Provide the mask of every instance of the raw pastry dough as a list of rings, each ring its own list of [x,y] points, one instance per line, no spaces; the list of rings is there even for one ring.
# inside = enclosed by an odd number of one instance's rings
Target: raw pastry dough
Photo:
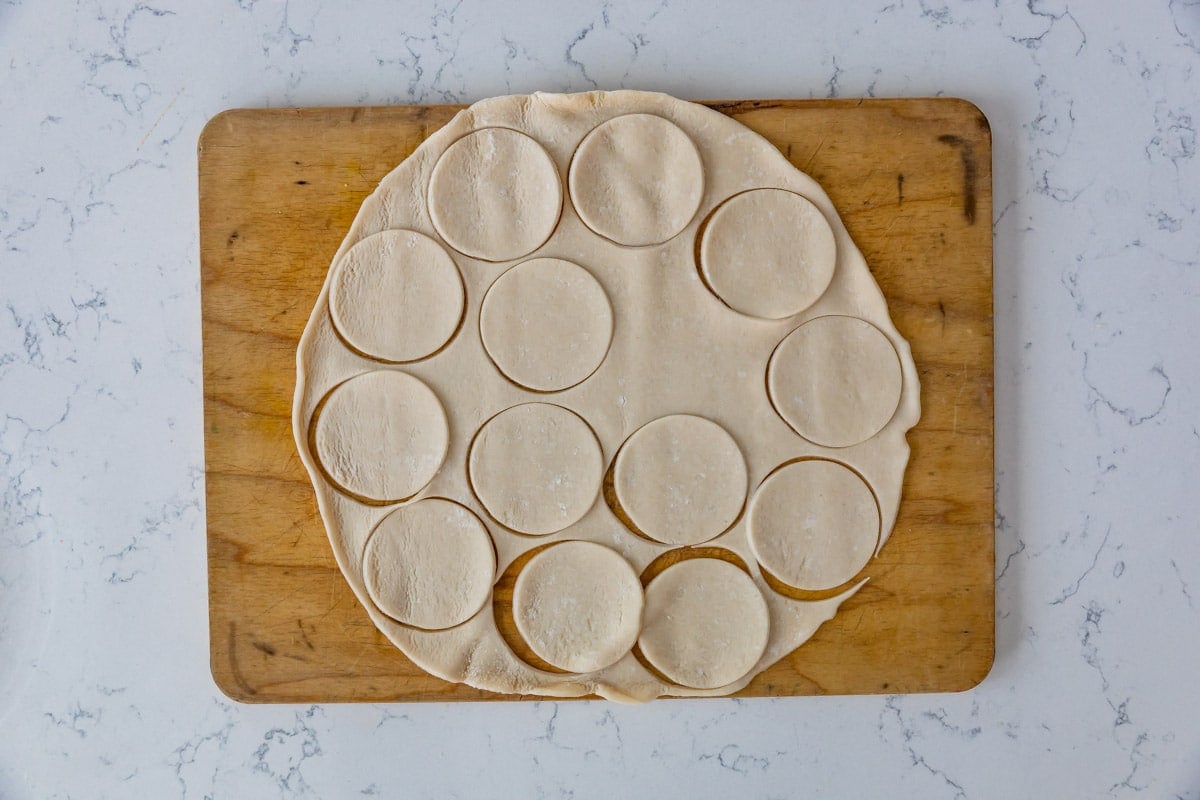
[[[384,613],[402,623],[426,629],[442,629],[461,624],[479,611],[490,598],[495,569],[495,552],[486,528],[472,512],[459,504],[440,498],[431,498],[397,508],[382,520],[367,541],[363,559],[364,580],[370,597]]]
[[[429,211],[433,224],[447,243],[462,254],[489,261],[502,261],[525,256],[542,245],[553,232],[562,206],[562,189],[558,171],[546,151],[533,139],[517,131],[505,128],[486,128],[465,135],[448,147],[434,168],[429,186]]]
[[[469,461],[470,478],[476,494],[491,516],[505,526],[524,534],[543,535],[559,531],[578,521],[593,505],[601,485],[603,464],[600,446],[593,432],[579,416],[560,406],[543,403],[529,403],[503,411],[485,424],[471,446]]]
[[[545,392],[560,391],[583,381],[600,365],[609,347],[613,324],[611,307],[603,289],[592,275],[576,264],[561,259],[541,258],[523,262],[505,272],[491,285],[482,303],[480,329],[484,347],[501,372],[522,386]]]
[[[399,371],[380,370],[353,377],[333,389],[317,417],[314,435],[316,455],[329,478],[347,492],[371,501],[391,503],[410,498],[428,483],[438,471],[446,455],[449,435],[445,413],[436,395],[417,378]]]
[[[621,245],[640,246],[659,244],[672,238],[685,228],[697,211],[704,189],[703,164],[695,146],[682,129],[662,117],[649,114],[628,114],[613,118],[599,125],[584,138],[573,158],[569,173],[570,193],[576,211],[588,227],[597,233]]]
[[[785,338],[772,355],[768,371],[768,388],[774,407],[793,429],[812,442],[829,447],[840,448],[864,442],[880,431],[893,416],[901,399],[902,381],[901,367],[895,348],[879,330],[864,320],[846,316],[826,316],[810,320]]]
[[[642,534],[663,543],[677,545],[694,545],[714,538],[730,527],[739,515],[746,498],[747,476],[745,461],[736,443],[728,432],[714,422],[693,415],[672,415],[652,421],[635,432],[623,445],[616,458],[614,469],[614,487],[619,506]]]
[[[570,541],[554,545],[536,554],[520,572],[514,587],[513,616],[521,636],[535,653],[553,666],[572,672],[587,673],[610,666],[628,653],[635,643],[640,632],[643,604],[642,586],[631,565],[614,550],[596,543],[584,541]]]
[[[452,259],[437,242],[415,231],[388,230],[365,238],[348,251],[337,264],[330,288],[330,311],[335,326],[350,345],[361,352],[384,361],[403,362],[424,358],[438,350],[453,336],[462,318],[465,300],[462,279]]]
[[[783,466],[766,479],[751,499],[748,511],[749,538],[756,557],[764,569],[783,582],[800,589],[818,591],[837,587],[852,579],[867,563],[874,551],[879,532],[880,518],[874,495],[860,477],[843,465],[823,459],[811,459]]]
[[[787,335],[816,317],[838,315],[865,319],[895,348],[901,373],[899,407],[871,437],[836,452],[878,499],[877,552],[894,525],[908,452],[905,434],[919,418],[919,381],[909,348],[889,317],[885,300],[826,193],[763,138],[718,111],[652,92],[598,92],[504,97],[476,103],[426,139],[364,202],[341,247],[300,342],[293,424],[300,457],[309,470],[337,564],[375,624],[412,662],[434,675],[492,691],[557,697],[593,694],[624,701],[643,701],[665,694],[695,696],[733,693],[805,642],[862,584],[862,580],[826,599],[800,600],[774,590],[756,556],[737,494],[706,468],[697,493],[714,504],[713,517],[687,523],[690,509],[649,508],[654,492],[626,481],[617,500],[615,454],[653,421],[685,414],[712,421],[734,440],[741,460],[714,453],[711,466],[733,486],[741,463],[743,493],[792,461],[830,457],[830,450],[797,434],[773,406],[767,385],[769,360]],[[647,614],[642,646],[591,672],[540,670],[514,653],[487,606],[456,627],[434,631],[402,624],[382,611],[367,591],[364,558],[368,536],[400,503],[380,504],[378,497],[417,505],[435,496],[461,503],[487,525],[501,576],[535,547],[580,540],[611,549],[642,576],[661,558],[677,559],[679,547],[636,534],[620,517],[623,503],[662,538],[703,540],[735,554],[748,571],[683,561],[655,577],[656,594],[697,570],[713,569],[735,588],[670,617]],[[339,335],[330,312],[332,284],[347,253],[365,239],[388,230],[417,232],[438,243],[457,265],[466,297],[459,330],[437,352],[403,366],[435,402],[398,408],[381,401],[346,403],[352,413],[329,414],[342,382],[382,369],[403,375]],[[584,289],[555,299],[578,306],[571,326],[524,342],[547,353],[527,362],[502,351],[503,330],[519,327],[520,302],[495,303],[524,260],[545,258],[575,263],[601,286],[612,321],[606,353],[570,349],[570,342],[605,315]],[[669,644],[723,629],[735,617],[732,646],[712,669],[700,643],[670,680]],[[658,475],[679,489],[692,481],[673,464]],[[383,296],[367,295],[364,319],[387,313]],[[570,656],[547,641],[542,651],[573,667]],[[595,502],[607,473],[614,482],[605,502]],[[562,175],[569,175],[571,202],[563,202]],[[570,364],[546,366],[564,350]],[[399,452],[388,443],[412,433]],[[709,260],[696,260],[706,238]],[[789,377],[780,357],[777,381]],[[665,666],[647,667],[650,652]],[[382,421],[398,413],[399,428]]]
[[[646,589],[644,621],[638,647],[649,662],[669,679],[684,686],[699,689],[715,689],[732,683],[750,671],[763,655],[768,640],[769,614],[766,602],[750,576],[732,563],[717,558],[692,558],[670,566],[651,581]]]
[[[832,278],[836,263],[836,241],[830,225],[820,210],[808,199],[795,192],[770,188],[750,191],[734,196],[719,207],[708,222],[701,238],[700,266],[706,282],[723,301],[736,311],[759,318],[779,319],[795,315],[807,309],[824,293]]]

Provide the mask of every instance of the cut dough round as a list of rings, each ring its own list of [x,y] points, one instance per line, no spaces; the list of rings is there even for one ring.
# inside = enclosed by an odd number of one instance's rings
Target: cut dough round
[[[537,391],[558,391],[580,383],[596,370],[605,357],[612,337],[613,313],[606,294],[597,280],[584,268],[565,260],[549,258],[537,258],[518,264],[501,275],[490,287],[483,301],[480,316],[481,337],[488,355],[504,374],[518,384]]]
[[[492,541],[482,522],[469,510],[453,501],[431,497],[397,509],[384,518],[372,533],[366,544],[363,557],[363,574],[368,593],[380,610],[401,623],[425,629],[444,629],[460,624],[475,615],[490,598],[495,575],[496,559]]]
[[[513,616],[520,634],[533,651],[551,665],[567,671],[581,673],[602,669],[621,659],[635,645],[641,626],[643,592],[638,576],[628,561],[612,549],[593,542],[571,541],[551,546],[535,555],[521,571],[515,583],[513,598]]]
[[[725,201],[711,216],[701,237],[700,266],[704,279],[715,294],[734,310],[757,318],[780,319],[800,313],[816,302],[830,284],[836,264],[836,241],[828,221],[813,203],[796,193],[779,189],[759,189],[741,193]]]
[[[345,492],[373,501],[394,502],[410,498],[428,484],[441,466],[447,452],[449,433],[444,409],[434,392],[415,377],[399,371],[381,370],[358,375],[337,386],[327,395],[317,418],[314,435],[317,458],[332,481]]]
[[[422,359],[438,350],[453,336],[462,318],[465,296],[461,275],[449,254],[434,240],[417,232],[405,230],[388,230],[364,238],[347,251],[338,264],[330,288],[329,301],[332,320],[339,332],[352,347],[373,358],[395,362],[404,362]]]
[[[615,460],[613,482],[619,506],[641,533],[663,543],[677,545],[693,545],[712,539],[727,530],[738,517],[746,498],[748,477],[744,458],[736,442],[720,425],[698,416],[672,415],[654,420],[633,433],[622,446]]]
[[[561,406],[542,403],[529,403],[504,410],[483,425],[471,446],[468,461],[469,476],[476,495],[492,517],[505,526],[521,533],[540,535],[554,533],[580,520],[593,504],[599,492],[603,475],[602,451],[594,432],[582,418]]]
[[[428,204],[433,225],[449,245],[465,255],[488,261],[506,261],[527,255],[547,241],[557,225],[562,205],[562,185],[556,165],[541,145],[531,137],[508,128],[485,128],[463,136],[448,147],[435,166],[430,179]]]
[[[638,645],[646,659],[667,678],[684,686],[699,689],[713,689],[732,683],[752,670],[766,649],[769,632],[769,616],[767,604],[752,578],[734,564],[715,558],[693,558],[673,564],[652,580],[646,589],[644,623]]]
[[[779,468],[766,479],[749,502],[747,527],[751,546],[760,565],[770,574],[789,585],[804,590],[821,591],[840,586],[855,576],[866,564],[874,552],[880,529],[880,514],[872,491],[856,473],[837,462],[818,459],[795,462]]]
[[[874,436],[891,420],[900,402],[902,391],[902,373],[899,357],[892,343],[875,326],[861,319],[845,316],[824,316],[808,321],[790,334],[778,345],[769,362],[766,380],[771,401],[780,416],[800,435],[817,444],[828,447],[845,447],[857,444]]]
[[[606,121],[589,132],[577,149],[569,169],[569,185],[572,201],[580,217],[591,230],[621,245],[640,246],[660,244],[674,237],[685,228],[697,212],[704,190],[703,164],[696,146],[680,128],[664,118],[649,114],[628,114]]]

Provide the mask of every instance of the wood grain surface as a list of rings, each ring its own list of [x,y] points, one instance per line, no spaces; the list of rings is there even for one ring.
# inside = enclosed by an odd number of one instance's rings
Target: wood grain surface
[[[380,179],[459,109],[455,106],[234,110],[212,119],[199,142],[199,196],[211,667],[218,686],[236,701],[273,702],[518,699],[443,681],[423,673],[379,633],[354,597],[334,561],[307,477],[290,434],[296,348],[332,258],[362,202]],[[990,130],[978,108],[955,99],[709,102],[763,135],[826,188],[887,297],[894,321],[911,344],[921,379],[922,421],[908,434],[912,450],[898,522],[881,555],[867,570],[872,580],[812,640],[754,679],[739,696],[958,691],[977,685],[991,668],[994,648],[992,223]]]

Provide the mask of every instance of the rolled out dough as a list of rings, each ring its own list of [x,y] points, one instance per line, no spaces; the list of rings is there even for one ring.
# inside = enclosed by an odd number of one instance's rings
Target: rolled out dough
[[[426,139],[364,202],[337,255],[299,345],[293,428],[340,569],[375,624],[414,663],[436,676],[497,692],[642,701],[666,694],[695,696],[733,693],[809,639],[863,583],[811,602],[774,590],[768,575],[800,587],[825,587],[858,573],[895,522],[908,452],[905,433],[919,418],[919,381],[909,348],[889,318],[885,300],[825,191],[758,135],[718,111],[644,91],[503,97],[476,103]],[[555,671],[537,669],[512,651],[488,600],[463,622],[438,630],[411,624],[430,576],[446,570],[448,583],[468,582],[461,606],[425,622],[437,625],[470,613],[478,586],[516,564],[523,563],[513,601],[518,631]],[[418,269],[342,271],[380,236],[425,237],[453,261],[464,293],[461,315],[432,255]],[[857,317],[894,347],[891,363],[826,341],[798,347],[811,319]],[[432,530],[472,531],[467,509],[490,537],[497,563],[480,565],[469,581],[457,569],[481,560]],[[443,503],[459,503],[461,527],[401,524]],[[372,536],[395,529],[426,531],[425,546],[405,549]],[[645,590],[643,625],[632,632],[636,591],[629,574],[656,575]],[[677,551],[699,541],[734,554],[747,571],[700,551]],[[835,452],[843,467],[804,467],[832,457],[826,442],[849,443]],[[881,389],[870,365],[901,374]],[[430,588],[434,608],[447,604],[442,585]],[[843,401],[845,419],[829,412]]]

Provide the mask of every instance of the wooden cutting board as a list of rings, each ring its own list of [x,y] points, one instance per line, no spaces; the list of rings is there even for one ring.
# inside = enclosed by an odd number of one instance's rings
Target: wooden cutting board
[[[199,138],[199,196],[211,666],[217,685],[236,701],[304,702],[513,699],[442,681],[421,671],[378,632],[337,569],[317,509],[313,490],[293,444],[290,421],[297,344],[336,250],[363,200],[381,178],[459,110],[456,105],[395,107],[235,110],[214,117]],[[991,668],[994,651],[992,221],[990,129],[978,108],[956,99],[709,102],[763,135],[827,190],[887,297],[894,321],[911,346],[921,377],[923,417],[909,435],[912,452],[895,532],[868,572],[872,580],[809,642],[754,679],[739,696],[958,691],[977,685]]]

